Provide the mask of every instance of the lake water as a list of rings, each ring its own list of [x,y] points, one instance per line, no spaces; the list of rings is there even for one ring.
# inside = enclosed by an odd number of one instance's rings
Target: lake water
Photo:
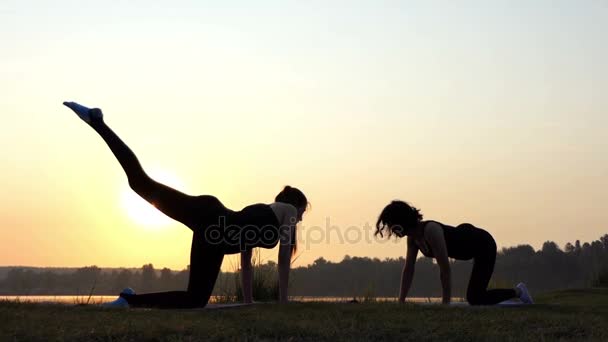
[[[87,296],[0,296],[0,300],[9,301],[44,303],[77,304],[98,304],[111,301],[117,298],[117,296],[91,296],[90,298]],[[352,300],[352,297],[325,297],[303,296],[294,296],[289,299],[293,301],[310,302],[347,302]],[[414,297],[406,299],[410,302],[419,303],[439,303],[442,298],[421,298]],[[375,300],[383,302],[397,302],[397,297],[376,297]],[[212,297],[210,302],[214,302],[216,298]],[[456,301],[459,300],[455,298],[452,300]]]

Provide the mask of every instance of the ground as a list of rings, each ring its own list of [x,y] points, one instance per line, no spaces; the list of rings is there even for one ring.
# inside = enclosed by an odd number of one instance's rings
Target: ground
[[[130,310],[104,309],[94,306],[66,306],[4,302],[0,303],[0,341],[140,341],[285,340],[329,340],[333,341],[344,340],[481,341],[608,341],[608,289],[586,289],[554,292],[537,297],[538,305],[513,308],[487,307],[446,307],[438,305],[423,305],[387,303],[338,304],[334,303],[299,303],[287,305],[263,304],[246,307],[218,310]]]

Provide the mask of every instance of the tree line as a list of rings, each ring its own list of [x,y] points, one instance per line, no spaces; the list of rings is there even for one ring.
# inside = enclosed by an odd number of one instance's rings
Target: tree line
[[[582,244],[578,241],[568,243],[562,248],[552,241],[545,242],[539,251],[528,245],[521,245],[502,249],[498,252],[495,270],[490,287],[510,287],[520,281],[526,282],[532,291],[537,292],[568,288],[577,288],[597,286],[608,286],[608,233],[595,241]],[[165,268],[158,270],[151,264],[147,264],[138,269],[102,269],[96,266],[89,266],[60,272],[52,269],[14,267],[7,270],[3,279],[0,279],[0,295],[114,295],[126,287],[132,287],[140,293],[181,289],[186,289],[189,273],[188,268],[178,271]],[[330,262],[321,257],[308,266],[293,268],[290,278],[290,295],[295,296],[316,296],[359,297],[363,296],[390,297],[397,296],[404,258],[389,258],[382,260],[375,258],[346,256],[340,262]],[[436,297],[442,294],[438,267],[431,258],[421,257],[417,262],[414,280],[410,295],[417,297]],[[453,296],[464,296],[472,265],[471,261],[452,261]],[[222,295],[238,293],[239,275],[237,272],[221,272],[213,294]],[[258,261],[254,273],[265,276],[264,283],[274,287],[276,280],[276,263],[270,261],[263,264]]]

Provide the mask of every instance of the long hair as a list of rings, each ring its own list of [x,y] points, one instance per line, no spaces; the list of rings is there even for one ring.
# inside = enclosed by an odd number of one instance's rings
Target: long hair
[[[392,236],[393,231],[390,227],[397,226],[401,226],[406,232],[417,226],[416,225],[423,219],[423,216],[417,208],[403,201],[394,200],[384,208],[379,217],[376,224],[376,231],[374,235],[379,235],[383,237],[383,232],[387,233],[388,237]]]
[[[275,202],[287,203],[293,205],[296,209],[303,208],[305,210],[309,207],[309,203],[306,197],[303,192],[296,188],[287,185],[283,189],[275,198]],[[297,250],[297,235],[295,229],[292,238],[291,244],[292,258]]]

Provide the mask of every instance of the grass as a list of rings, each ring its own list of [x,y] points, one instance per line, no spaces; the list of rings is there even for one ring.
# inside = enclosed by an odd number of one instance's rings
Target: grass
[[[608,289],[588,289],[555,292],[536,297],[539,305],[518,308],[448,307],[437,305],[424,305],[386,303],[339,304],[325,303],[301,303],[285,305],[263,304],[234,309],[215,310],[113,310],[90,306],[47,305],[10,302],[0,302],[0,341],[140,341],[257,340],[329,340],[333,341],[344,340],[479,341],[607,341],[608,335]]]
[[[279,297],[278,272],[276,265],[263,264],[260,249],[254,249],[252,259],[253,276],[252,283],[252,288],[253,298],[262,302],[276,301]],[[234,271],[234,284],[235,294],[238,302],[243,301],[242,282],[240,268],[236,268]]]
[[[252,266],[253,272],[252,287],[253,297],[258,302],[272,302],[277,300],[279,296],[278,269],[276,264],[272,263],[264,263],[259,249],[254,249],[252,257]],[[232,263],[231,266],[232,271],[230,276],[221,278],[216,285],[217,292],[214,298],[214,303],[238,303],[243,301],[242,284],[240,265]],[[302,255],[300,254],[291,259],[292,264]],[[289,280],[290,287],[294,284],[294,279],[292,276]]]

